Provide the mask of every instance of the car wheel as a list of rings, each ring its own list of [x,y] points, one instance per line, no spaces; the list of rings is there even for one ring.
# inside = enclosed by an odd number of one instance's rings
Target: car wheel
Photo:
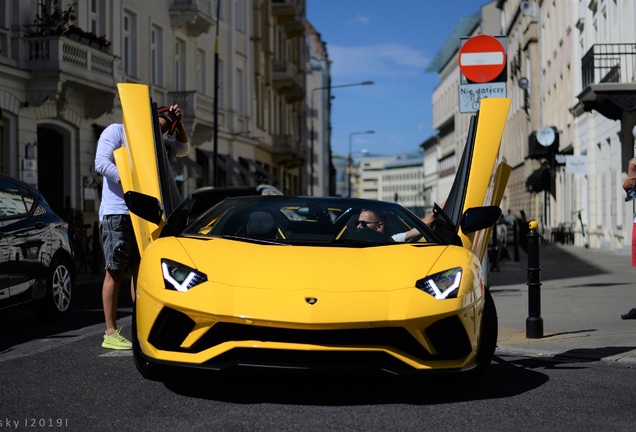
[[[496,308],[493,297],[489,290],[485,291],[485,302],[480,343],[477,354],[476,365],[472,372],[475,377],[481,376],[488,367],[493,359],[497,344],[498,334],[498,320]]]
[[[69,260],[58,257],[53,260],[50,267],[46,282],[46,293],[43,299],[39,301],[35,309],[37,314],[47,319],[60,319],[66,316],[70,312],[72,301],[73,287],[74,283],[72,269],[72,265]]]
[[[132,334],[132,351],[136,367],[143,377],[150,380],[159,381],[165,381],[166,375],[161,367],[152,363],[145,359],[142,353],[137,333],[136,316],[136,302],[133,306],[133,311],[131,328]]]

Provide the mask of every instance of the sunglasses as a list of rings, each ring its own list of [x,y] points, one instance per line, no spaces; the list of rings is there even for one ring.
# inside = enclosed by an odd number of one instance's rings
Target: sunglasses
[[[370,224],[377,224],[381,222],[379,221],[367,221],[359,220],[358,219],[356,227],[357,225],[361,225],[364,228],[368,228],[366,227]]]

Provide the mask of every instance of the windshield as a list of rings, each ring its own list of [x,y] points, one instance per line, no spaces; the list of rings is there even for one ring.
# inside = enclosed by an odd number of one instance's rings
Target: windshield
[[[331,245],[383,245],[407,242],[438,243],[436,236],[419,218],[405,208],[393,203],[358,199],[270,196],[263,197],[251,197],[229,198],[211,209],[186,229],[181,235],[230,238],[241,241],[255,241],[276,244]]]

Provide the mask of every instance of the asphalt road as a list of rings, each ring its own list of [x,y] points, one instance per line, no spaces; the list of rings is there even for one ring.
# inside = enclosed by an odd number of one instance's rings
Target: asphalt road
[[[339,376],[253,374],[166,384],[144,380],[136,371],[130,352],[107,351],[100,347],[103,328],[99,283],[86,287],[78,296],[80,307],[63,323],[41,323],[28,311],[0,315],[0,430],[137,431],[165,430],[178,431],[418,431],[425,430],[554,431],[632,431],[636,422],[636,365],[579,359],[565,359],[499,354],[482,379],[474,383],[433,382],[372,376],[363,377]],[[122,295],[121,323],[129,336],[131,307]]]

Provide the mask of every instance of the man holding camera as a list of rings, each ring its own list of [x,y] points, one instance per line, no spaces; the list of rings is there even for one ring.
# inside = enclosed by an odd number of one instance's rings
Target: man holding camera
[[[121,334],[121,330],[116,323],[119,289],[127,268],[131,270],[131,296],[134,304],[135,296],[135,286],[140,258],[128,209],[124,200],[124,194],[114,157],[114,151],[124,145],[125,135],[123,124],[116,123],[108,126],[102,133],[98,141],[95,160],[95,171],[103,176],[102,197],[99,213],[100,227],[105,260],[105,268],[106,272],[102,288],[102,298],[106,327],[102,347],[108,349],[127,350],[132,348],[131,342]],[[168,139],[163,142],[172,147],[177,157],[184,157],[190,153],[189,137],[182,123],[182,112],[178,105],[158,108],[159,120],[162,134],[168,134]],[[171,139],[174,134],[175,140]]]

